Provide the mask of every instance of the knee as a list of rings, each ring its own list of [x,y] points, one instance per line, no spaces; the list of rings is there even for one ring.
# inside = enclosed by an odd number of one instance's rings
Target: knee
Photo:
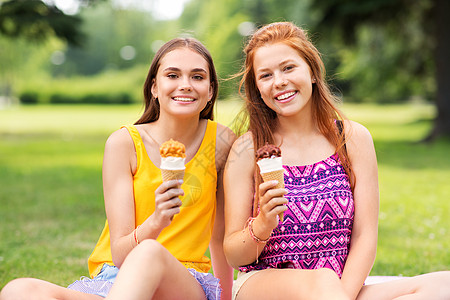
[[[317,269],[315,275],[315,281],[317,284],[315,291],[317,291],[317,296],[316,294],[315,299],[321,299],[350,300],[350,297],[346,294],[339,277],[334,271],[328,268]]]
[[[430,283],[429,286],[437,293],[436,298],[437,299],[450,299],[450,271],[439,271],[441,272],[431,273]]]
[[[159,262],[164,263],[164,262],[167,257],[169,253],[160,243],[155,240],[148,239],[141,242],[135,249],[135,255],[139,256],[140,261],[151,261],[152,263]]]
[[[6,284],[0,293],[0,300],[10,300],[30,299],[31,295],[33,295],[38,287],[37,280],[32,278],[21,278],[10,281],[8,284]]]
[[[317,282],[326,282],[335,283],[340,282],[339,276],[332,270],[328,268],[322,268],[316,270],[316,276]]]

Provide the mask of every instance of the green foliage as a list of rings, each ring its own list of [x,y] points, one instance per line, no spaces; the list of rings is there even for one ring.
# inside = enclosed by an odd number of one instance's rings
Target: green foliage
[[[124,69],[132,67],[138,64],[143,64],[148,63],[151,59],[152,52],[151,48],[152,38],[152,34],[158,29],[156,22],[152,20],[149,14],[141,11],[115,9],[107,4],[90,8],[82,11],[83,22],[83,30],[90,33],[83,48],[68,47],[66,54],[66,62],[62,65],[53,67],[54,74],[69,75],[73,74],[92,75],[110,69]],[[120,54],[121,49],[126,46],[133,47],[134,53],[127,60],[122,58]]]
[[[410,52],[411,48],[407,50],[400,45],[406,41],[390,34],[383,28],[376,26],[366,26],[360,27],[357,31],[358,46],[352,47],[342,48],[336,53],[341,60],[341,62],[337,70],[340,80],[345,79],[349,84],[349,89],[345,91],[345,95],[349,95],[348,99],[357,102],[378,102],[380,103],[405,101],[413,97],[430,98],[435,90],[435,86],[432,74],[433,68],[431,64],[426,64],[427,69],[421,70],[426,74],[413,74],[414,70],[420,67],[413,64],[420,64],[414,56],[421,56],[418,48],[417,52]],[[407,67],[401,67],[408,63],[412,66]],[[405,56],[413,56],[409,59],[405,59]]]
[[[23,103],[38,103],[43,104],[48,103],[59,104],[63,103],[70,104],[117,104],[142,103],[142,88],[147,72],[147,67],[143,66],[138,66],[123,72],[109,71],[96,76],[86,77],[55,78],[43,77],[37,78],[21,84],[18,88],[19,99]]]
[[[209,49],[214,59],[219,76],[222,80],[219,95],[223,98],[237,94],[237,79],[227,80],[230,76],[240,72],[243,60],[243,48],[247,36],[238,30],[244,24],[258,26],[275,21],[291,21],[306,28],[323,53],[328,73],[339,91],[347,101],[362,102],[398,102],[414,98],[433,99],[436,89],[434,76],[435,68],[432,57],[432,47],[436,42],[433,38],[429,12],[432,6],[432,0],[410,2],[406,8],[404,0],[387,1],[369,0],[362,4],[358,1],[266,0],[223,0],[219,1],[193,0],[188,2],[182,15],[178,20],[158,21],[148,12],[113,7],[110,3],[97,0],[101,4],[82,9],[78,17],[83,21],[79,29],[87,35],[82,48],[78,48],[56,39],[54,34],[44,43],[37,45],[29,43],[22,39],[10,40],[0,35],[0,93],[24,98],[23,94],[36,93],[39,102],[71,102],[91,102],[95,99],[100,102],[135,101],[140,98],[141,83],[137,97],[132,83],[128,91],[114,87],[111,92],[101,83],[102,73],[109,74],[114,70],[122,71],[148,65],[158,45],[176,36],[192,35],[202,41]],[[88,81],[100,80],[97,92],[92,88],[85,88],[89,83],[82,83],[78,92],[73,92],[71,86],[61,92],[60,87],[65,78],[79,85],[80,76],[89,75]],[[127,59],[123,59],[119,53],[127,46],[136,52]],[[55,64],[51,62],[55,55],[63,56],[62,62]],[[127,77],[115,72],[119,78],[117,82]]]
[[[435,69],[433,53],[435,45],[440,41],[435,41],[433,21],[430,17],[433,4],[432,0],[419,1],[389,0],[368,0],[363,2],[350,0],[320,0],[312,2],[310,9],[317,14],[316,29],[328,38],[321,41],[325,48],[332,48],[335,52],[331,59],[332,70],[338,74],[336,82],[348,100],[359,102],[368,102],[391,103],[404,101],[416,97],[427,99],[433,99],[436,92],[435,77]],[[336,44],[330,47],[330,43]]]
[[[82,20],[77,16],[66,15],[56,7],[45,3],[39,0],[24,0],[18,1],[12,0],[1,3],[0,10],[0,32],[5,35],[13,38],[24,37],[35,42],[42,42],[50,36],[54,35],[74,45],[80,45],[83,36],[78,28]]]

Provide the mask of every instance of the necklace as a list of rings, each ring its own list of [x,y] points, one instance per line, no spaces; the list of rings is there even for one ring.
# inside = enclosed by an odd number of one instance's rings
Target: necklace
[[[159,148],[162,143],[159,143],[147,130],[145,131],[146,133],[153,141]]]

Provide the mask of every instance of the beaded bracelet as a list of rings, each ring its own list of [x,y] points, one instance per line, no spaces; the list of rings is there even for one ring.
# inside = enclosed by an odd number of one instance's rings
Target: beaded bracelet
[[[263,240],[259,238],[254,234],[252,225],[255,219],[256,218],[250,218],[248,222],[248,226],[250,235],[252,239],[258,243],[265,243],[269,241],[271,237],[270,235],[267,239]]]
[[[140,225],[135,228],[137,229],[134,229],[133,234],[134,239],[136,243],[136,245],[139,245],[140,242],[139,242],[137,234],[137,230],[140,226]]]

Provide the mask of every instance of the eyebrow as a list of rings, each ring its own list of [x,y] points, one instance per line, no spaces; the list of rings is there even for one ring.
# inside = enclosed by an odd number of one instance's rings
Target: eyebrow
[[[207,71],[205,69],[201,68],[195,68],[190,71],[190,72],[195,73],[201,72],[202,73],[207,73]],[[171,71],[180,72],[181,70],[179,68],[175,67],[168,67],[163,70],[165,71]]]
[[[292,63],[296,61],[294,60],[289,58],[285,60],[284,60],[279,63],[279,66],[284,66],[290,63]],[[265,67],[255,70],[257,74],[258,73],[265,72],[271,69],[267,67]]]

